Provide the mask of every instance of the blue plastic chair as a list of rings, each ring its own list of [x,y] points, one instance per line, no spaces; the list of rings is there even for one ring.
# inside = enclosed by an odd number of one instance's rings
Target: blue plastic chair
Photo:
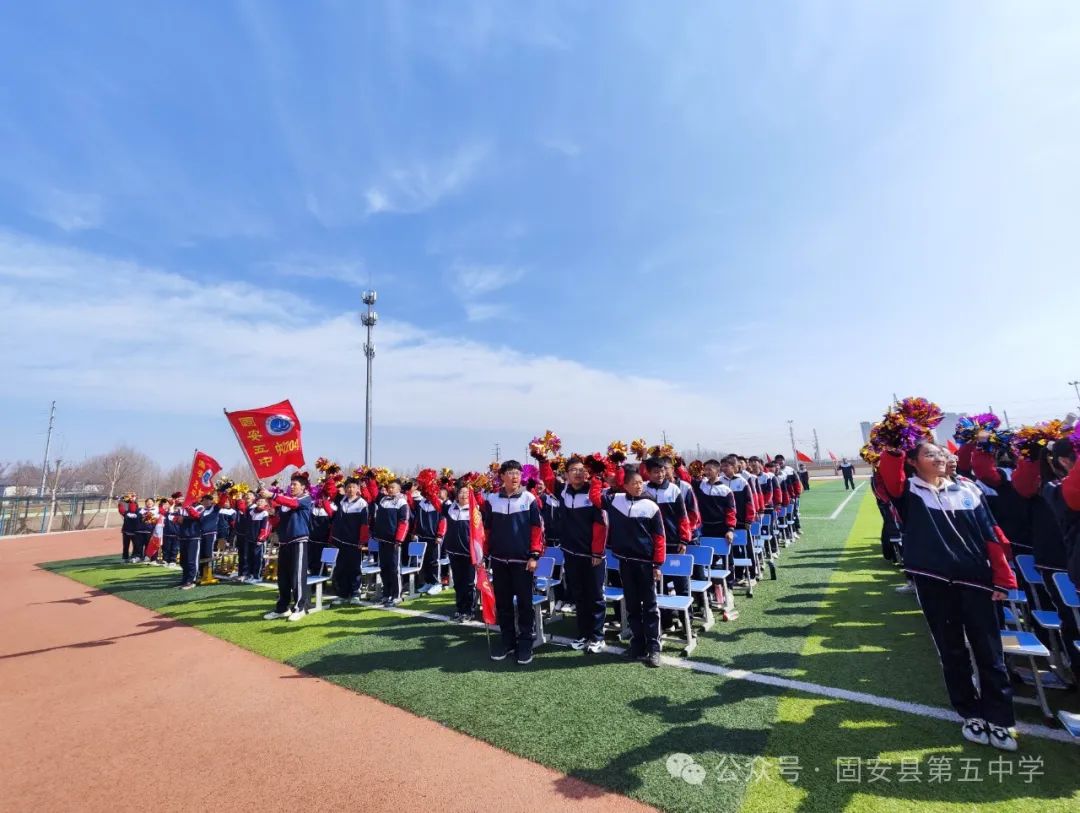
[[[690,612],[693,602],[693,597],[688,586],[685,594],[676,593],[672,596],[663,592],[663,585],[668,583],[667,577],[684,578],[688,580],[692,577],[694,565],[693,555],[683,554],[669,554],[661,566],[661,581],[658,590],[657,603],[660,610],[674,612],[681,615],[685,632],[685,643],[684,654],[689,655],[696,646],[696,640],[692,632]]]
[[[714,623],[714,618],[708,598],[709,591],[713,589],[713,584],[709,576],[715,554],[713,548],[705,545],[693,545],[687,547],[686,553],[692,557],[695,571],[700,570],[706,577],[699,579],[691,577],[690,582],[690,589],[691,595],[701,595],[704,612],[704,630],[711,629]]]
[[[629,640],[631,636],[628,623],[624,591],[622,587],[612,585],[606,581],[603,590],[605,604],[614,604],[618,606],[620,623],[619,632],[621,640]],[[620,572],[620,566],[618,560],[609,548],[605,554],[605,562],[606,576],[610,576],[610,572]]]
[[[326,547],[321,551],[319,573],[315,575],[307,575],[306,580],[307,586],[315,586],[315,606],[308,611],[315,612],[323,610],[323,584],[330,580],[330,572],[336,563],[339,550],[335,547]]]
[[[536,609],[534,623],[536,634],[536,641],[538,645],[548,643],[544,623],[544,615],[540,605],[550,601],[550,597],[546,590],[539,588],[539,582],[549,583],[552,578],[555,562],[554,558],[543,555],[537,562],[537,566],[533,573],[534,581],[534,591],[532,595],[532,606]],[[516,595],[513,602],[517,604]]]
[[[400,576],[408,576],[409,582],[409,596],[416,596],[415,585],[417,574],[421,571],[427,544],[426,542],[420,541],[410,541],[407,546],[407,563],[400,570]]]

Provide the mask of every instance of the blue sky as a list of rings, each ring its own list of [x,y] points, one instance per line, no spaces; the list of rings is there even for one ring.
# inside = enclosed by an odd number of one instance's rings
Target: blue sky
[[[364,396],[358,293],[370,283],[380,290],[375,457],[387,464],[482,465],[496,441],[512,450],[549,426],[583,451],[635,436],[755,452],[784,448],[790,418],[803,448],[816,427],[823,447],[850,454],[859,445],[858,421],[881,412],[892,393],[925,395],[952,409],[1006,408],[1014,421],[1059,416],[1075,404],[1065,381],[1080,377],[1071,295],[1076,279],[1076,191],[1080,186],[1080,8],[1070,3],[920,3],[680,4],[677,14],[651,3],[101,3],[90,16],[76,3],[42,3],[9,8],[0,39],[0,293],[9,304],[0,331],[9,362],[0,387],[9,425],[0,459],[39,456],[48,401],[57,399],[61,448],[75,458],[127,440],[168,464],[199,446],[230,461],[238,452],[219,411],[292,398],[306,426],[309,453],[360,458]]]

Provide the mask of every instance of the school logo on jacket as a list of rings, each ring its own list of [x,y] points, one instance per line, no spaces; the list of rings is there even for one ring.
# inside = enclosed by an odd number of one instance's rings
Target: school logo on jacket
[[[273,436],[282,436],[289,433],[293,429],[294,423],[292,419],[283,415],[277,414],[267,418],[265,422],[265,428],[268,433]]]

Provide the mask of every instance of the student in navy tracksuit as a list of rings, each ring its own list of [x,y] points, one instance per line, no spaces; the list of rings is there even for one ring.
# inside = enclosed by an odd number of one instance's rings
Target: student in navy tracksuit
[[[657,605],[656,586],[666,554],[665,524],[660,506],[644,494],[644,481],[636,468],[626,467],[622,492],[610,493],[604,497],[603,503],[608,525],[607,545],[619,561],[622,585],[632,637],[625,656],[629,659],[643,659],[648,667],[660,666],[660,616]]]
[[[484,543],[485,553],[491,561],[497,617],[502,639],[494,645],[491,656],[495,660],[503,660],[511,650],[516,653],[517,662],[523,665],[531,662],[534,637],[535,610],[532,601],[534,586],[533,573],[543,548],[542,521],[538,504],[534,496],[521,486],[522,466],[517,460],[507,460],[500,466],[501,490],[487,495],[483,508],[486,531]],[[517,601],[517,622],[515,626],[515,597]]]
[[[146,551],[159,515],[154,501],[149,498],[144,501],[144,505],[138,512],[138,518],[135,530],[135,557],[144,562],[149,562],[151,558]]]
[[[664,458],[653,457],[646,460],[644,464],[648,473],[648,479],[644,487],[644,495],[657,503],[660,508],[665,527],[665,534],[668,554],[683,554],[691,539],[691,528],[689,514],[679,486],[668,479]],[[685,577],[670,577],[669,585],[680,594],[689,593],[689,579]],[[675,615],[670,611],[663,611],[661,615],[664,628],[668,628],[673,624]]]
[[[551,492],[556,496],[559,508],[557,518],[560,546],[564,555],[564,573],[568,599],[574,605],[578,635],[571,645],[573,649],[593,654],[601,652],[604,646],[603,628],[606,611],[604,588],[606,569],[604,554],[607,529],[605,513],[599,508],[603,483],[598,476],[589,481],[584,464],[580,457],[573,456],[567,461],[565,483],[558,482],[549,462],[541,461],[540,472]]]
[[[198,576],[199,554],[202,535],[200,510],[196,505],[181,505],[178,510],[179,528],[178,539],[179,545],[180,563],[182,571],[180,589],[190,589],[194,587]]]
[[[179,541],[179,534],[182,517],[180,500],[183,496],[181,492],[174,492],[171,497],[166,509],[163,531],[163,540],[162,551],[163,561],[166,567],[173,568],[178,567]]]
[[[420,573],[423,586],[418,589],[420,593],[435,595],[443,591],[439,576],[440,547],[445,531],[445,522],[442,516],[442,503],[436,492],[414,499],[413,514],[414,525],[413,530],[418,540],[425,543],[425,551]]]
[[[735,501],[736,523],[736,528],[747,529],[756,518],[756,504],[752,487],[749,482],[749,476],[744,476],[738,472],[738,461],[736,455],[727,455],[721,461],[721,474],[720,481],[731,489]],[[751,563],[748,575],[751,580],[759,578],[756,558],[750,545],[745,549],[740,556],[737,549],[735,553],[736,557],[749,559]]]
[[[930,441],[923,441],[910,452],[883,451],[877,467],[883,487],[899,512],[904,529],[904,570],[914,578],[917,596],[939,653],[950,701],[965,721],[962,732],[966,740],[1010,751],[1018,749],[1011,728],[1015,723],[1009,674],[1005,666],[995,602],[1017,585],[978,489],[945,478],[946,457],[942,449]],[[969,643],[978,671],[980,689],[976,692],[965,637]]]
[[[139,508],[134,495],[128,495],[118,503],[118,511],[123,518],[121,531],[122,537],[122,558],[125,563],[133,561],[139,561],[137,550],[136,533],[139,523]]]
[[[338,548],[338,557],[333,570],[333,580],[337,596],[335,603],[348,602],[354,604],[360,604],[359,596],[363,550],[369,540],[370,529],[368,504],[360,494],[360,480],[354,476],[345,479],[344,494],[332,516],[330,535],[331,543]]]
[[[1013,547],[1014,553],[1031,554],[1033,545],[1031,531],[1032,498],[1038,490],[1039,468],[1038,461],[1023,459],[1015,462],[1006,452],[997,456],[976,447],[971,451],[970,462],[972,474],[984,492],[989,509]]]
[[[799,508],[799,498],[803,490],[803,483],[794,469],[787,465],[783,455],[776,455],[774,459],[777,475],[782,487],[787,492],[787,502],[795,507],[792,513],[793,525],[793,536],[798,537],[801,533],[801,526]]]
[[[322,565],[321,560],[323,551],[330,539],[332,519],[336,506],[335,499],[337,495],[336,485],[332,480],[323,484],[323,489],[319,499],[313,501],[310,535],[307,553],[307,566],[309,574],[316,575],[321,572]]]
[[[249,555],[251,534],[251,509],[254,503],[254,494],[246,497],[238,497],[233,504],[235,512],[235,520],[233,526],[233,531],[237,556],[237,579],[243,582],[248,580],[249,569],[247,560]]]
[[[410,512],[407,500],[402,494],[400,481],[394,480],[388,484],[386,495],[377,500],[374,506],[374,514],[371,521],[371,535],[379,542],[379,560],[383,590],[383,605],[389,607],[401,603],[401,588],[400,569],[403,543],[407,537],[410,521]]]
[[[455,610],[454,620],[460,622],[472,620],[475,597],[475,584],[476,574],[470,551],[470,522],[469,487],[463,479],[456,487],[455,500],[443,502],[442,517],[445,524],[445,529],[442,543],[444,552],[449,559],[455,594]]]
[[[291,476],[288,495],[281,493],[274,494],[264,489],[259,495],[265,499],[269,499],[276,508],[279,519],[277,530],[279,544],[278,553],[278,582],[279,594],[275,610],[264,615],[264,619],[269,620],[285,617],[290,621],[297,621],[306,616],[310,589],[307,583],[307,548],[311,524],[312,500],[308,493],[310,476],[305,472],[297,472]]]
[[[254,504],[245,511],[247,518],[247,534],[242,543],[246,546],[243,562],[245,567],[242,573],[242,580],[252,584],[261,582],[264,559],[265,542],[269,537],[271,529],[269,506],[266,500],[261,497],[253,500]]]
[[[200,517],[200,530],[201,538],[199,554],[200,566],[206,573],[212,575],[213,561],[213,555],[216,545],[219,524],[218,507],[214,502],[214,496],[210,494],[204,494],[201,499],[199,507]]]
[[[223,550],[231,549],[235,543],[235,528],[237,516],[237,512],[230,497],[225,493],[219,492],[217,532],[217,540],[223,542]],[[235,575],[239,575],[238,570]]]

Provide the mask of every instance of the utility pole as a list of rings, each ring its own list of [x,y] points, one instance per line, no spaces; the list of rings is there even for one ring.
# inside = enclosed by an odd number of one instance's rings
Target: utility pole
[[[56,402],[52,400],[51,404],[45,451],[43,464],[41,481],[39,491],[39,497],[44,499],[45,493],[46,479],[48,471],[49,456],[51,443],[51,437],[54,425],[55,408]]]
[[[501,450],[500,443],[496,442],[494,446],[494,450],[495,459],[496,463],[500,462],[500,458]]]
[[[797,466],[798,459],[798,455],[795,443],[793,429],[793,420],[788,420],[790,442],[793,455],[793,460]]]
[[[1080,380],[1075,380],[1068,382],[1073,387],[1077,397],[1078,407],[1080,407]]]
[[[367,290],[362,293],[362,301],[367,307],[366,313],[362,314],[361,319],[362,323],[366,328],[366,341],[363,348],[366,359],[366,396],[365,419],[364,458],[364,467],[370,467],[371,463],[372,428],[372,414],[373,360],[375,356],[375,346],[372,340],[372,331],[378,320],[377,314],[372,307],[377,299],[377,292],[373,290]]]
[[[1003,415],[1007,430],[1012,429],[1010,424],[1008,415],[1007,410],[1003,410]]]
[[[666,432],[666,430],[662,430],[662,444],[666,446],[668,443]]]
[[[813,430],[814,442],[814,453],[815,463],[820,463],[820,450],[817,432],[815,427]]]

